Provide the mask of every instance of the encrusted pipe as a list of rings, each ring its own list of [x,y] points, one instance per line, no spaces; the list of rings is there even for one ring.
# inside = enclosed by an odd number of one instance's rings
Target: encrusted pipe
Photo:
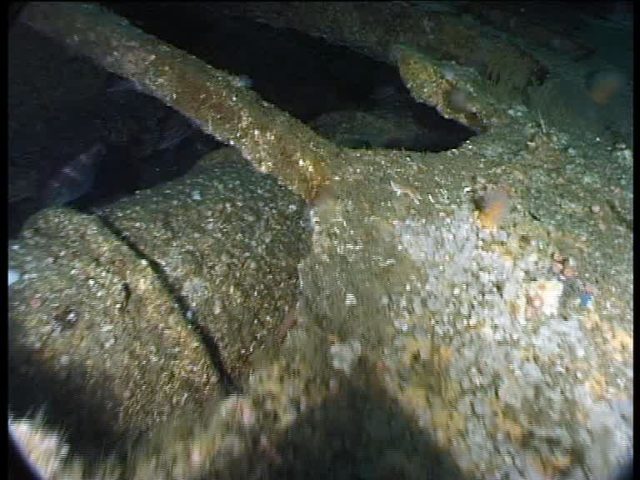
[[[215,136],[218,140],[236,147],[261,171],[275,174],[282,182],[308,200],[313,200],[322,186],[328,182],[327,160],[337,153],[337,147],[317,135],[303,124],[260,98],[256,93],[246,88],[232,75],[217,69],[137,28],[121,17],[96,4],[51,2],[30,4],[23,10],[22,19],[38,30],[62,42],[74,50],[89,57],[109,71],[135,81],[144,92],[154,96],[191,119],[204,131]]]

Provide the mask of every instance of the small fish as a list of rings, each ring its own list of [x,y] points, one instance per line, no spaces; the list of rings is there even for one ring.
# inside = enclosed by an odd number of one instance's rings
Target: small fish
[[[373,106],[372,110],[376,112],[390,114],[399,114],[410,111],[411,105],[414,101],[409,92],[404,87],[395,85],[384,85],[376,88],[370,97],[373,102]]]
[[[377,103],[383,102],[389,98],[393,97],[398,95],[398,88],[394,85],[389,84],[385,85],[380,85],[374,89],[370,96],[373,101]]]
[[[58,206],[66,204],[77,199],[87,193],[93,186],[98,165],[106,153],[106,148],[102,143],[98,142],[85,152],[79,155],[71,161],[63,166],[63,168],[54,174],[52,178],[47,182],[42,198],[43,206]]]
[[[131,133],[131,157],[138,159],[143,159],[165,150],[170,150],[179,145],[184,139],[192,134],[197,128],[193,122],[174,111],[170,110],[162,118],[158,119],[156,123],[146,125],[141,131]]]
[[[171,148],[177,145],[194,131],[194,126],[192,122],[178,114],[174,114],[167,117],[162,126],[162,139],[155,149],[156,151]]]

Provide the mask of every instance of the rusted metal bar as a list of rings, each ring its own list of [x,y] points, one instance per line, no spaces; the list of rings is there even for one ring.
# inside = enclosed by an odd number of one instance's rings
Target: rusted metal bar
[[[108,70],[121,76],[134,80],[144,92],[154,96],[191,119],[205,131],[223,142],[234,146],[261,171],[274,174],[285,184],[308,200],[314,199],[322,186],[328,182],[327,162],[339,150],[333,144],[320,137],[302,123],[261,99],[256,93],[246,88],[234,76],[217,69],[137,28],[121,17],[96,4],[51,2],[30,4],[23,10],[22,19],[38,30],[62,42],[74,50],[89,57]]]

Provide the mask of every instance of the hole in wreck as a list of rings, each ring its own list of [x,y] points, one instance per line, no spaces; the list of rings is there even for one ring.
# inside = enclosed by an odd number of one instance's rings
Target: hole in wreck
[[[416,102],[404,85],[396,68],[358,53],[348,47],[338,46],[288,28],[277,28],[242,17],[222,15],[213,5],[122,3],[108,5],[114,12],[127,18],[138,27],[218,68],[242,77],[261,97],[309,125],[320,134],[342,146],[353,148],[382,148],[437,152],[457,147],[477,133],[466,126],[441,116],[434,107]]]

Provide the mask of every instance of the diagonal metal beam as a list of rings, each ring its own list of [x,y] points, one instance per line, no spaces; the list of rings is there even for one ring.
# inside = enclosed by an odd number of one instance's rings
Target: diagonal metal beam
[[[121,17],[96,4],[80,3],[36,3],[28,4],[22,14],[22,20],[38,30],[62,42],[75,51],[87,56],[107,70],[135,81],[144,92],[154,96],[191,119],[204,131],[215,136],[218,140],[236,147],[261,171],[274,174],[286,185],[308,200],[313,200],[319,191],[328,181],[328,161],[339,153],[338,148],[309,129],[301,122],[261,99],[256,93],[246,88],[232,75],[217,69],[137,28]]]

